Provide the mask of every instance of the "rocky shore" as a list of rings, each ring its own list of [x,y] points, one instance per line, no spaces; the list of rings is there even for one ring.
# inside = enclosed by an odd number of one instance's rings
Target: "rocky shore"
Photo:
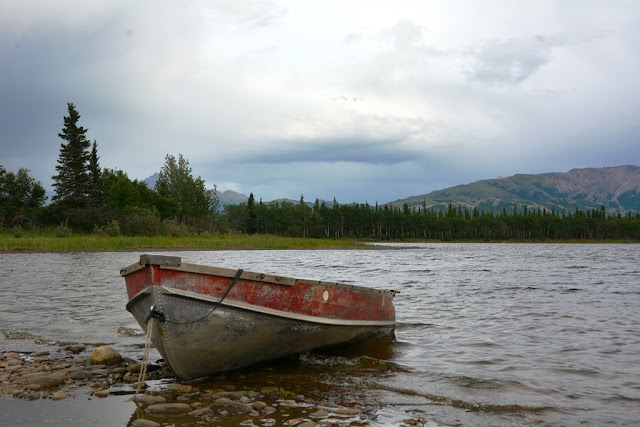
[[[223,375],[208,382],[183,384],[177,382],[166,366],[151,364],[141,391],[131,403],[133,414],[128,426],[220,425],[267,426],[284,425],[306,427],[321,425],[343,426],[348,425],[357,426],[370,425],[374,407],[352,402],[342,404],[318,397],[306,396],[288,391],[277,385],[270,384],[252,389],[228,383]],[[133,360],[121,357],[117,350],[108,346],[101,346],[89,351],[83,344],[72,344],[57,348],[53,355],[47,350],[29,354],[8,352],[0,354],[0,397],[5,396],[27,400],[49,399],[53,401],[72,399],[85,393],[93,398],[105,398],[116,395],[134,395],[141,365]],[[408,420],[403,425],[422,425],[421,420]],[[159,387],[146,387],[151,382],[162,383]]]

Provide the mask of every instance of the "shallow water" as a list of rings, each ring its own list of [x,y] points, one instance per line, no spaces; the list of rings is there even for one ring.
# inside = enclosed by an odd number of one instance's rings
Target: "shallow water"
[[[275,379],[302,394],[311,389],[336,400],[365,402],[376,407],[373,425],[393,424],[412,415],[421,415],[433,425],[627,425],[640,424],[640,246],[587,244],[414,244],[403,249],[349,250],[243,251],[175,251],[184,261],[400,290],[395,300],[398,321],[395,343],[303,356],[228,375],[259,386]],[[0,253],[0,351],[36,351],[54,342],[113,343],[126,357],[141,358],[144,338],[133,317],[124,309],[127,299],[119,269],[137,261],[141,252],[96,252],[88,253]],[[32,402],[10,405],[0,400],[0,412],[28,410]],[[74,403],[60,403],[73,411]]]

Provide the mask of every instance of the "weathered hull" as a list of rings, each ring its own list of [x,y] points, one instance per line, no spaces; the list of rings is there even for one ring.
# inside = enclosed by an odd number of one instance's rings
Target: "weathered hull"
[[[183,264],[161,266],[163,258],[154,257],[150,260],[141,258],[140,266],[134,265],[123,270],[130,298],[127,307],[144,330],[152,306],[163,315],[153,318],[152,342],[178,377],[183,380],[193,379],[271,359],[382,335],[392,336],[395,323],[395,313],[393,309],[393,291],[380,291],[340,284],[271,276],[257,273],[244,273],[234,282],[231,277],[236,271]]]

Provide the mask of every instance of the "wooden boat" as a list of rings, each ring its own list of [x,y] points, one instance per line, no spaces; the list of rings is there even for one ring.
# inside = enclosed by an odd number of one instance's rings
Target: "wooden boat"
[[[126,307],[146,332],[149,320],[154,322],[151,341],[180,380],[189,380],[267,360],[373,337],[393,337],[395,322],[394,296],[397,292],[337,283],[304,279],[194,264],[182,263],[180,257],[156,255],[141,255],[140,261],[121,270],[121,274],[125,279],[129,300]]]

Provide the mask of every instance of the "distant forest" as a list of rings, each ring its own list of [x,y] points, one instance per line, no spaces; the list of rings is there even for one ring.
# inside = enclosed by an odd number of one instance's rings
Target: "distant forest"
[[[0,165],[0,230],[19,236],[23,233],[53,231],[61,237],[74,233],[92,233],[108,235],[148,236],[159,235],[181,236],[194,234],[205,235],[231,232],[295,237],[372,239],[379,240],[414,239],[447,241],[464,240],[485,241],[536,240],[640,240],[640,214],[608,214],[603,205],[601,209],[566,211],[521,208],[496,212],[465,208],[450,204],[447,209],[410,208],[406,203],[403,208],[355,203],[341,205],[334,200],[330,208],[317,200],[311,207],[301,195],[300,202],[256,202],[252,193],[246,203],[226,206],[221,210],[216,188],[206,189],[202,178],[193,176],[187,159],[167,155],[154,189],[149,189],[145,183],[130,179],[123,170],[100,169],[97,141],[89,142],[86,129],[78,125],[80,116],[73,104],[69,103],[62,130],[58,135],[62,140],[53,183],[55,194],[50,203],[46,204],[45,189],[23,168],[11,173]]]

